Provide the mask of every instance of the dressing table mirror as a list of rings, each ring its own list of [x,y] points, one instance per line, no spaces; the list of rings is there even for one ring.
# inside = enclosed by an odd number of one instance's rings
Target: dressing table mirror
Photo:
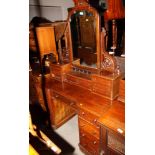
[[[78,70],[78,69],[84,71],[92,73],[99,73],[103,71],[104,70],[110,71],[111,73],[115,71],[117,67],[114,58],[107,53],[109,52],[106,52],[104,47],[105,43],[104,38],[104,32],[101,32],[100,19],[99,15],[96,9],[90,6],[88,2],[88,0],[77,0],[79,1],[74,0],[75,6],[69,11],[68,20],[69,24],[68,24],[70,31],[70,36],[69,34],[71,44],[69,51],[71,51],[70,54],[70,60],[73,66]]]
[[[71,18],[70,24],[71,28],[71,32],[73,52],[73,65],[75,60],[79,59],[80,64],[78,65],[92,67],[97,68],[97,51],[96,44],[97,40],[96,35],[96,23],[95,16],[92,11],[91,13],[89,10],[80,10],[78,9],[72,14],[70,20]]]

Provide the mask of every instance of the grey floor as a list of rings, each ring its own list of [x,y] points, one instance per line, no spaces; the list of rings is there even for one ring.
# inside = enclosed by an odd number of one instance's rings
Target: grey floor
[[[66,123],[54,131],[56,131],[56,133],[57,133],[62,137],[70,144],[75,148],[75,150],[73,154],[71,155],[84,155],[80,150],[78,146],[79,142],[79,134],[78,123],[78,119],[77,115],[75,116]]]

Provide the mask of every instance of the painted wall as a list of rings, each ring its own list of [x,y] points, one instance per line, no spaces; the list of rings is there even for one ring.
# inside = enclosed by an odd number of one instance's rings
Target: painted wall
[[[59,20],[66,20],[68,15],[67,7],[68,8],[73,7],[74,5],[73,1],[71,0],[29,0],[29,6],[30,4],[29,11],[29,21],[35,16],[41,16],[46,18],[52,21]],[[42,7],[38,7],[37,5],[41,6]]]

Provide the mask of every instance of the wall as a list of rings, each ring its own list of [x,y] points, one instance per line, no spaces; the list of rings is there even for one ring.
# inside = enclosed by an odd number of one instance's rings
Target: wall
[[[46,18],[52,21],[59,20],[65,20],[67,19],[68,11],[67,13],[67,8],[73,7],[74,5],[73,1],[71,0],[29,0],[29,21],[35,16],[41,16]]]

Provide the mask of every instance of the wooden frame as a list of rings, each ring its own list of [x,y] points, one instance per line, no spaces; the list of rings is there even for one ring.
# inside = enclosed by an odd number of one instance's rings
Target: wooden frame
[[[101,39],[100,32],[100,24],[99,15],[96,10],[92,7],[86,2],[85,1],[81,1],[76,3],[75,2],[75,7],[73,8],[72,9],[69,13],[68,16],[68,22],[69,30],[70,32],[68,33],[71,33],[70,29],[71,31],[69,20],[70,22],[71,17],[76,11],[80,11],[84,10],[89,12],[93,14],[94,16],[95,22],[94,20],[95,24],[96,28],[95,27],[96,31],[96,45],[97,61],[97,69],[100,69],[101,67],[101,46],[100,37]],[[70,44],[71,46],[69,47],[71,52],[70,53],[70,61],[73,62],[73,49],[72,44]],[[71,34],[69,34],[70,38],[69,36],[69,41],[72,42]]]

